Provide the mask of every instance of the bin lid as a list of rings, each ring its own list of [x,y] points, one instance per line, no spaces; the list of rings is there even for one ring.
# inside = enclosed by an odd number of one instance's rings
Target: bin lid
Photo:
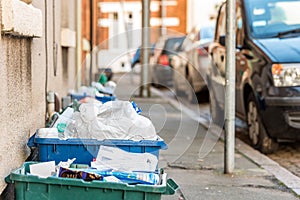
[[[39,144],[54,145],[52,144],[59,145],[96,145],[117,146],[141,146],[154,147],[158,147],[163,150],[167,149],[167,145],[162,138],[158,136],[158,140],[144,140],[136,141],[132,140],[116,139],[107,139],[103,140],[91,139],[71,138],[66,140],[62,140],[58,138],[42,138],[38,137],[35,132],[35,134],[28,140],[27,145],[30,147],[36,147],[38,143]]]

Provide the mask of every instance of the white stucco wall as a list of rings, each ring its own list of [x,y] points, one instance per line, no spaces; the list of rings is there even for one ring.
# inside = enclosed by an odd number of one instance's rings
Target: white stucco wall
[[[34,7],[40,9],[42,13],[42,31],[42,37],[38,38],[26,37],[21,36],[2,35],[0,41],[0,128],[0,134],[1,138],[0,143],[0,194],[6,186],[4,179],[12,170],[20,166],[25,160],[29,154],[26,144],[29,138],[37,129],[45,126],[46,102],[46,92],[51,90],[57,92],[61,97],[67,94],[68,90],[76,85],[75,72],[75,47],[64,47],[67,51],[67,67],[63,68],[62,59],[62,50],[60,38],[61,34],[60,30],[62,26],[61,19],[66,20],[65,27],[75,31],[75,1],[71,0],[63,1],[68,3],[62,7],[62,1],[58,0],[51,1],[45,0],[34,0],[32,4]],[[57,46],[57,55],[53,51],[53,45],[54,39]],[[57,69],[56,76],[54,74],[55,64]],[[0,0],[0,5],[4,4],[5,0]],[[47,2],[47,8],[45,11],[45,2]],[[62,17],[62,13],[67,16]],[[56,11],[53,12],[53,6]],[[61,11],[64,6],[64,12]]]
[[[41,37],[42,35],[42,15],[41,10],[36,8],[32,6],[31,5],[19,0],[2,0],[2,31],[11,33],[12,34],[20,36],[32,36]]]
[[[187,20],[188,18],[187,25],[187,32],[191,30],[194,26],[207,24],[209,21],[209,17],[214,14],[216,14],[217,10],[215,10],[215,5],[221,4],[220,3],[224,0],[211,0],[207,1],[203,0],[188,0],[188,5]]]

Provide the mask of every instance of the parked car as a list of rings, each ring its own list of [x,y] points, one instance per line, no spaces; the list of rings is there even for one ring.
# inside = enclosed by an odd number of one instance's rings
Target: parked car
[[[178,96],[186,96],[187,94],[188,100],[192,103],[197,103],[198,98],[201,98],[200,92],[207,89],[206,85],[205,76],[207,68],[209,64],[208,49],[209,44],[213,41],[214,33],[214,23],[208,25],[195,27],[192,31],[188,33],[185,39],[180,47],[178,55],[174,56],[173,57],[171,62],[176,73],[173,74],[174,78],[174,85],[175,91]]]
[[[132,71],[137,72],[135,73],[140,73],[141,69],[141,47],[138,47],[132,58],[131,63],[131,67]],[[155,54],[154,53],[155,44],[152,44],[151,47],[151,55]]]
[[[165,86],[169,87],[173,86],[173,69],[170,62],[173,56],[177,54],[177,51],[182,43],[185,37],[184,36],[182,37],[176,37],[162,38],[157,42],[155,47],[154,54],[150,59],[150,63],[152,71],[152,82],[154,86]]]
[[[236,4],[236,115],[247,122],[249,137],[253,146],[262,152],[267,153],[274,152],[278,146],[280,140],[300,140],[300,42],[300,19],[297,13],[300,9],[300,0],[238,0]],[[220,7],[216,25],[216,30],[214,41],[209,48],[212,61],[207,76],[210,91],[211,103],[212,117],[214,121],[219,122],[223,114],[225,99],[225,60],[226,56],[225,43],[226,5],[224,2]]]
[[[132,71],[134,71],[138,73],[141,71],[140,63],[141,61],[140,55],[141,53],[141,47],[138,47],[131,60],[131,67]]]

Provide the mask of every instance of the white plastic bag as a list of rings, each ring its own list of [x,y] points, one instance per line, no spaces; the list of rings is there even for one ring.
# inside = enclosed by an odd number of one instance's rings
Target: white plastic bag
[[[101,105],[99,113],[97,116],[97,122],[93,123],[91,129],[92,137],[98,139],[125,139],[140,140],[144,139],[155,140],[157,139],[156,131],[151,121],[147,118],[136,113],[131,103],[127,101],[111,101]]]
[[[90,135],[92,138],[100,140],[107,139],[120,139],[143,140],[156,140],[157,138],[156,132],[154,127],[152,123],[149,119],[138,114],[136,112],[132,105],[129,101],[111,101],[102,105],[92,104],[82,104],[79,109],[80,111],[80,119],[76,119],[77,125],[81,124],[81,127],[85,127],[88,133],[84,135]],[[78,129],[82,129],[79,126]]]

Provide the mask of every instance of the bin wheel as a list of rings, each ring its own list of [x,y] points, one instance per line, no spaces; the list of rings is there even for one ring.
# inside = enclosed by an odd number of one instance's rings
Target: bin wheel
[[[25,161],[38,161],[38,148],[36,147],[34,148],[30,148],[31,153],[30,154]]]

